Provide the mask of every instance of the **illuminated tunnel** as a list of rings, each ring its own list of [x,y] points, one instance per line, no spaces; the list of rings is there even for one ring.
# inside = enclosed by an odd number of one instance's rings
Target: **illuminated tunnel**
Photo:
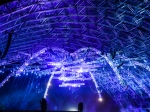
[[[78,102],[83,102],[85,112],[145,112],[150,111],[150,45],[150,0],[76,0],[13,0],[0,5],[0,78],[0,110],[40,110],[40,106],[39,102],[42,97],[46,98],[48,105],[48,110],[65,110],[76,111]]]

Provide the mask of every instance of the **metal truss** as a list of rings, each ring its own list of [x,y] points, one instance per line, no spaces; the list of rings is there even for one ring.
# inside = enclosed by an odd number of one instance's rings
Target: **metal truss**
[[[149,75],[150,67],[149,59],[150,53],[149,49],[150,47],[150,2],[146,0],[141,1],[137,0],[74,0],[17,0],[5,5],[0,6],[0,50],[4,52],[7,35],[6,31],[14,30],[13,39],[9,50],[6,56],[3,60],[0,60],[0,65],[6,67],[2,70],[9,70],[13,72],[1,83],[1,87],[12,75],[17,74],[31,72],[37,74],[59,74],[56,76],[54,75],[53,79],[63,80],[63,78],[67,80],[74,80],[73,76],[77,77],[76,73],[80,65],[80,63],[85,64],[83,68],[78,70],[86,74],[79,76],[78,79],[92,80],[97,83],[96,85],[98,91],[101,88],[109,93],[118,104],[123,107],[129,103],[133,105],[137,105],[142,108],[150,108],[149,100],[150,96],[150,79]],[[41,54],[37,54],[44,48],[53,48]],[[67,76],[64,74],[60,75],[63,71],[73,75]],[[64,67],[59,65],[60,62],[63,62]],[[12,68],[7,68],[8,64],[12,66]],[[52,67],[49,69],[47,68],[47,64]],[[54,60],[52,61],[45,61],[47,60]],[[70,69],[76,71],[69,71]]]

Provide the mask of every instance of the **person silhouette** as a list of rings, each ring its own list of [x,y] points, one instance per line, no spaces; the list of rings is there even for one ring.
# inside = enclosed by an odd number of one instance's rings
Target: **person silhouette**
[[[81,101],[78,105],[78,112],[83,112],[83,103]]]
[[[44,112],[46,112],[47,108],[47,102],[45,98],[41,98],[43,99],[40,101],[41,106],[41,110]]]

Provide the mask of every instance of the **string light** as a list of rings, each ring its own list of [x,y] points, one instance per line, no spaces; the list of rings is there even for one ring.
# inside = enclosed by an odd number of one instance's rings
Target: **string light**
[[[59,87],[80,87],[86,84],[82,83],[61,83],[63,84],[59,85]]]
[[[95,85],[97,92],[99,96],[99,101],[102,102],[103,100],[101,96],[100,83],[101,85],[100,80],[104,80],[104,83],[108,81],[107,80],[111,79],[115,80],[116,85],[118,83],[118,86],[114,85],[114,89],[115,87],[120,90],[121,90],[121,88],[124,83],[123,78],[122,80],[123,75],[118,72],[120,72],[116,65],[118,65],[119,62],[117,58],[118,55],[114,56],[116,60],[111,60],[113,59],[109,58],[109,54],[101,56],[102,55],[96,55],[101,53],[97,50],[96,49],[94,50],[91,48],[91,54],[92,56],[91,57],[89,52],[88,55],[88,59],[85,57],[80,56],[79,54],[84,52],[86,52],[82,50],[88,50],[86,49],[81,49],[75,52],[70,54],[72,57],[70,58],[74,58],[70,61],[68,61],[67,58],[58,59],[60,60],[64,60],[60,62],[57,60],[57,62],[49,62],[48,65],[52,65],[52,67],[46,66],[48,69],[49,70],[43,70],[43,68],[38,68],[34,69],[27,65],[30,65],[30,61],[35,62],[33,59],[38,57],[39,56],[43,53],[46,53],[46,48],[45,50],[41,50],[30,57],[29,58],[21,67],[14,70],[12,74],[11,74],[6,78],[3,81],[0,85],[0,87],[3,86],[10,77],[15,75],[17,76],[21,76],[22,74],[22,72],[27,74],[25,75],[32,73],[39,76],[48,75],[50,75],[49,81],[48,81],[46,89],[44,96],[45,97],[47,96],[48,90],[51,85],[51,82],[53,78],[58,79],[63,82],[62,83],[59,87],[80,87],[84,85],[85,85],[84,80],[90,80],[92,79]],[[146,84],[144,83],[147,82],[149,78],[146,75],[144,76],[148,78],[147,79],[145,78],[142,79],[142,84],[139,84],[138,81],[134,81],[139,85],[137,86],[141,88],[148,94],[150,93]],[[149,65],[144,63],[139,63],[142,61],[132,61],[134,62],[134,66],[138,68],[135,70],[138,70],[139,66],[148,70],[149,71],[150,71],[150,67]],[[109,67],[113,70],[111,72],[107,71],[105,66]],[[60,54],[61,51],[60,50],[56,49],[52,51],[55,51],[55,54],[57,54],[58,50]],[[126,66],[126,63],[129,64],[130,64],[130,62],[126,62],[122,68],[124,70]],[[127,79],[125,79],[128,84],[130,84],[131,81]],[[108,75],[102,74],[99,72],[107,72]],[[135,79],[135,75],[132,76],[133,80],[138,80],[137,78]],[[117,75],[112,77],[111,73],[115,74]],[[68,55],[67,52],[65,55],[62,53],[64,56],[64,57]],[[67,83],[70,81],[74,82],[76,83]],[[94,57],[94,61],[92,61],[89,59],[93,59]],[[135,87],[134,86],[134,90],[138,89]],[[96,73],[97,71],[100,75],[98,75]],[[94,54],[95,52],[93,51],[96,51],[97,54]],[[61,74],[64,74],[64,76],[59,75]],[[130,70],[128,67],[127,69],[130,71]],[[77,56],[78,57],[73,57],[73,56]],[[84,58],[84,60],[82,59],[80,58]],[[58,74],[54,76],[54,74]],[[119,83],[118,82],[121,82],[121,84]],[[132,88],[132,85],[128,85],[131,86]],[[143,77],[142,74],[141,77]],[[35,71],[37,72],[32,72]],[[57,52],[56,51],[55,50],[57,50]],[[90,72],[90,76],[89,74]]]

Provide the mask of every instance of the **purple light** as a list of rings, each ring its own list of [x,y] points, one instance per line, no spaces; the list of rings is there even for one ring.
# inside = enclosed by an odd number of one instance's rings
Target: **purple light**
[[[98,100],[101,102],[104,100],[100,97]]]
[[[59,85],[59,87],[80,87],[86,84],[82,83],[61,83],[63,84]]]
[[[83,72],[83,69],[81,68],[76,72],[81,73]]]

